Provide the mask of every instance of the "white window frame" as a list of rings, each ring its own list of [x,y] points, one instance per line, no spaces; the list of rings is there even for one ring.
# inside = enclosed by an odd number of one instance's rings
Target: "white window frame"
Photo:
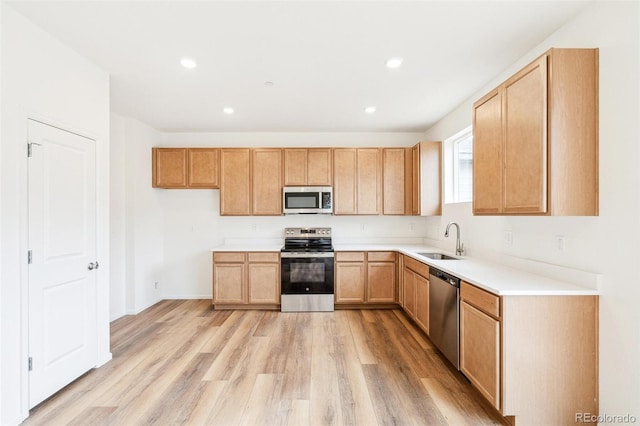
[[[472,199],[466,200],[460,200],[460,195],[458,192],[458,186],[457,184],[459,176],[458,163],[458,153],[457,146],[462,142],[472,137],[472,126],[469,126],[448,138],[444,142],[444,162],[445,166],[444,175],[445,184],[444,186],[445,204],[462,203],[467,203],[472,201]]]

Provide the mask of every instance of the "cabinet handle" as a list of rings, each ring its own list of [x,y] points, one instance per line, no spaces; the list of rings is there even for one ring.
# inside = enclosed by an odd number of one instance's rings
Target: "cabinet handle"
[[[88,270],[93,270],[95,266],[96,265],[92,262],[88,264]]]

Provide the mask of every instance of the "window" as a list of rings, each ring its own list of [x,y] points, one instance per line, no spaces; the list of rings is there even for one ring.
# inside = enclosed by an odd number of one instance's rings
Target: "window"
[[[445,203],[455,203],[468,202],[472,201],[472,195],[473,187],[472,174],[473,166],[472,161],[473,155],[472,132],[472,128],[468,127],[445,141],[444,145],[445,149]]]

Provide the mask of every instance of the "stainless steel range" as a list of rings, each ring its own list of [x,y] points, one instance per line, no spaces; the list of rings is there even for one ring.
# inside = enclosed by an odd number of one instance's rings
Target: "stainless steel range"
[[[289,312],[334,311],[334,252],[331,236],[331,228],[285,228],[284,235],[285,244],[281,251],[281,312]]]

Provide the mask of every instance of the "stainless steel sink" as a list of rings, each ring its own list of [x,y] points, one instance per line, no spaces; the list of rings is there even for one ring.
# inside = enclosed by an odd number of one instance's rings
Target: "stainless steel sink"
[[[438,260],[459,260],[458,258],[454,257],[441,253],[420,252],[419,252],[415,254],[417,254],[431,259]]]

